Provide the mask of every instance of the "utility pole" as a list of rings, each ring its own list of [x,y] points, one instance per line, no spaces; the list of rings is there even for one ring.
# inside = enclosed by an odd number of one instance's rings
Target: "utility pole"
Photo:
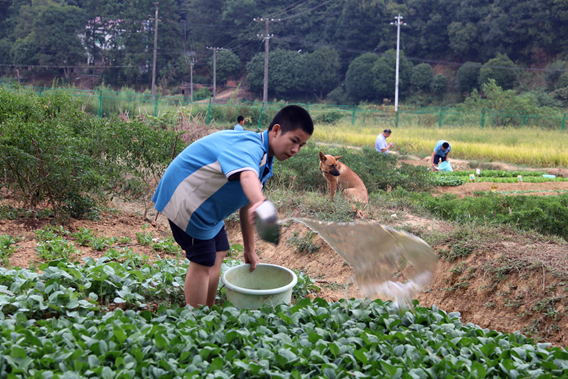
[[[408,25],[400,20],[403,18],[400,14],[394,19],[397,20],[393,23],[389,23],[392,25],[397,25],[397,40],[396,59],[396,63],[395,96],[395,112],[398,112],[398,103],[399,81],[399,56],[400,34],[400,26],[403,25]]]
[[[216,47],[206,47],[206,49],[211,50],[213,50],[213,103],[217,102],[216,101],[216,55],[217,51],[221,50],[225,50],[224,48]]]
[[[154,41],[153,61],[152,78],[152,85],[151,92],[152,100],[155,100],[155,83],[156,69],[157,51],[157,47],[158,25],[158,2],[154,2],[155,8],[155,20]]]
[[[190,94],[191,98],[190,100],[192,105],[193,103],[193,67],[195,63],[195,62],[192,58],[192,60],[190,63],[190,68],[191,66],[190,73]]]
[[[276,22],[281,20],[279,19],[270,19],[260,17],[262,18],[254,18],[254,21],[259,22],[265,22],[265,34],[257,34],[257,36],[264,39],[265,43],[265,52],[264,73],[264,77],[263,100],[263,106],[266,111],[268,92],[268,67],[269,45],[269,39],[275,36],[273,34],[269,34],[269,22],[271,21]]]

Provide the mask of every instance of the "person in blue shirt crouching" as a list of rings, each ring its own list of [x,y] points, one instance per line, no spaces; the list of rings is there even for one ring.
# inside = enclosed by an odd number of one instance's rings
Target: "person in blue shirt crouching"
[[[169,165],[160,181],[152,199],[157,210],[167,217],[175,240],[185,252],[190,264],[186,275],[184,288],[186,303],[194,307],[205,305],[211,308],[215,301],[222,262],[230,248],[223,220],[235,211],[239,210],[244,249],[245,262],[250,264],[253,271],[260,260],[255,252],[253,219],[254,210],[266,200],[263,194],[264,184],[272,175],[273,158],[283,161],[296,155],[313,134],[313,122],[308,112],[299,106],[291,105],[285,107],[276,114],[267,131],[260,133],[236,133],[232,130],[221,131],[199,139],[184,149]]]
[[[245,122],[245,120],[244,116],[238,116],[237,119],[237,123],[234,128],[234,130],[242,131],[244,130],[243,126]]]
[[[440,161],[444,163],[447,159],[448,155],[451,150],[451,146],[449,142],[444,140],[439,140],[436,144],[433,152],[431,156],[431,167],[433,171],[436,168]]]

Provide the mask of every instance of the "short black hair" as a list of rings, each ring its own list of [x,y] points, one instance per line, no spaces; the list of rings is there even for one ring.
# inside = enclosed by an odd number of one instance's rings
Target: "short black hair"
[[[237,119],[237,123],[239,123],[245,119],[244,116],[240,115],[242,116],[238,116]]]
[[[268,130],[271,131],[274,125],[279,124],[283,134],[293,130],[301,129],[310,135],[313,134],[314,127],[312,119],[308,111],[301,107],[296,105],[288,105],[283,108],[276,114],[271,123]]]
[[[391,134],[392,133],[390,129],[388,127],[386,130],[385,128],[383,132],[389,134]]]
[[[450,146],[448,142],[444,142],[442,145],[443,149],[446,149]]]

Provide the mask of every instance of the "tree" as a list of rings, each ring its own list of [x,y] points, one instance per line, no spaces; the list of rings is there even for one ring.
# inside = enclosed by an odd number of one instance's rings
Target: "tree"
[[[444,75],[440,74],[436,74],[438,75],[435,75],[431,82],[430,87],[431,92],[435,94],[439,95],[443,94],[446,90],[448,82],[448,78]]]
[[[283,50],[279,49],[269,53],[268,89],[269,95],[287,98],[294,94],[305,91],[305,55],[301,54],[296,51]],[[264,83],[264,53],[258,53],[253,58],[246,66],[247,70],[247,82],[251,90],[258,94],[262,94]]]
[[[13,44],[6,38],[2,38],[4,39],[0,39],[0,64],[13,64],[12,60],[11,51]]]
[[[228,50],[221,50],[216,53],[216,79],[218,83],[224,83],[228,80],[230,76],[237,74],[241,67],[241,62],[236,54]],[[213,58],[212,56],[208,63],[209,71],[212,78],[213,76]]]
[[[461,22],[453,22],[448,26],[447,30],[450,46],[455,54],[459,56],[463,56],[474,55],[479,48],[478,37],[478,29],[474,24],[469,22],[465,24]]]
[[[38,62],[43,65],[67,66],[81,64],[85,58],[85,50],[78,35],[83,30],[86,20],[86,13],[78,7],[65,5],[50,4],[41,9],[37,16],[34,23],[35,29],[35,42],[38,47],[37,56]],[[65,77],[69,77],[70,68],[63,68]]]
[[[561,74],[556,84],[556,89],[559,89],[568,87],[568,72],[565,72]]]
[[[465,62],[457,71],[457,83],[456,85],[459,92],[470,92],[477,87],[480,69],[480,64],[473,62]]]
[[[494,58],[489,60],[480,70],[478,82],[480,86],[489,82],[489,79],[494,79],[497,85],[505,89],[513,88],[516,82],[516,75],[513,69],[515,67],[514,63],[510,60],[506,54],[499,54]]]
[[[356,101],[365,100],[375,100],[377,97],[373,84],[375,78],[371,71],[375,62],[380,58],[376,55],[371,53],[365,53],[352,61],[347,71],[345,80],[346,90],[349,96]]]
[[[340,67],[339,54],[334,50],[325,46],[306,56],[306,63],[305,70],[307,74],[306,77],[306,85],[308,90],[316,92],[320,94],[320,98],[323,98],[323,93],[327,93],[336,87],[339,82],[339,78],[338,71]]]
[[[419,90],[426,91],[429,89],[430,84],[432,80],[432,67],[427,63],[423,63],[417,65],[412,68],[412,73],[410,81],[413,86]]]
[[[371,70],[371,72],[374,78],[373,84],[378,98],[382,100],[383,98],[393,99],[395,94],[396,72],[396,50],[392,49],[387,51],[376,61]],[[412,63],[405,58],[404,54],[401,50],[399,60],[399,94],[409,86],[412,73]]]
[[[546,72],[545,78],[547,85],[547,89],[554,89],[563,72],[566,66],[566,62],[561,60],[556,60],[547,65],[547,69],[551,71]]]

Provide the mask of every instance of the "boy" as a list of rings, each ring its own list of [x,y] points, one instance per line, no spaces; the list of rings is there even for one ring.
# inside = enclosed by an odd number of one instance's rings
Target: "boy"
[[[234,128],[234,130],[242,131],[244,130],[243,126],[245,122],[245,120],[244,116],[238,116],[237,119],[237,123]]]
[[[448,155],[451,150],[451,146],[448,141],[441,140],[436,143],[433,152],[431,156],[431,167],[433,171],[440,161],[445,162],[447,159]]]
[[[262,133],[235,133],[229,130],[215,133],[196,141],[181,152],[170,164],[160,182],[152,199],[156,209],[168,218],[175,240],[186,253],[186,257],[191,261],[185,280],[185,302],[195,308],[201,305],[214,306],[222,263],[229,248],[223,220],[235,211],[239,210],[243,239],[245,262],[251,264],[251,270],[255,269],[259,259],[255,252],[253,218],[254,210],[265,200],[262,189],[268,178],[272,176],[273,157],[283,161],[295,155],[307,142],[313,132],[313,123],[308,111],[298,106],[291,105],[285,107],[276,114],[268,130]]]

